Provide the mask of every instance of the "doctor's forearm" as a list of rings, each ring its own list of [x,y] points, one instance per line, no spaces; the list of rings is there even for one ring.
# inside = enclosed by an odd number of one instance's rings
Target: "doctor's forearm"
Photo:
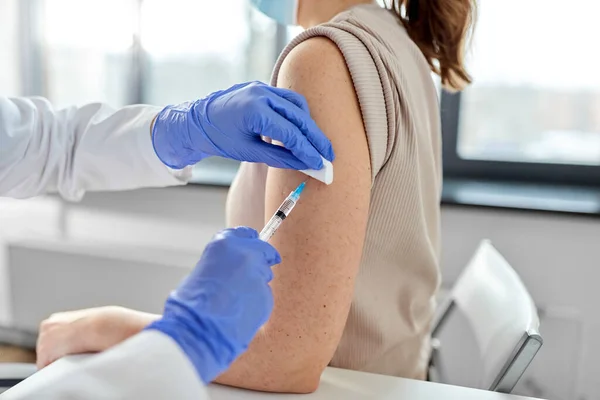
[[[114,109],[105,104],[98,103],[56,110],[45,98],[9,98],[0,96],[0,195],[18,198],[27,198],[50,192],[58,192],[67,200],[78,200],[88,191],[132,189],[142,187],[157,187],[183,184],[192,175],[189,168],[179,171],[171,170],[160,161],[154,151],[149,133],[152,120],[161,109],[153,106],[131,106],[120,109]]]

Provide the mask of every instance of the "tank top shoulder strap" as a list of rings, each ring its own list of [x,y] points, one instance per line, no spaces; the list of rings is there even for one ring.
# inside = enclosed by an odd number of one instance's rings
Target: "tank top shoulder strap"
[[[279,72],[284,60],[293,49],[301,43],[315,37],[326,37],[336,44],[343,55],[352,78],[360,106],[368,141],[372,174],[372,182],[388,159],[395,139],[393,101],[390,95],[386,97],[384,87],[392,88],[391,83],[385,71],[385,65],[372,41],[372,35],[353,23],[351,19],[345,18],[332,21],[309,29],[303,32],[291,41],[281,54],[273,71],[271,84],[276,85]]]

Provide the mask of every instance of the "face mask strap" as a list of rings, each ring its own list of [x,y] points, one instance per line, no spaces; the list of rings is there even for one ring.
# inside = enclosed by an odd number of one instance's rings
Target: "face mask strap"
[[[252,3],[254,7],[268,17],[283,25],[297,25],[298,23],[299,0],[273,0],[269,1],[253,0]]]

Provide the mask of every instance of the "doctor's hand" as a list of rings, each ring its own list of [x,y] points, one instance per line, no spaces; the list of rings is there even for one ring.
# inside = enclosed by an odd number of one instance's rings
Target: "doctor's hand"
[[[323,165],[321,155],[329,161],[333,161],[334,153],[330,142],[312,119],[305,98],[293,91],[269,86],[259,82],[250,82],[236,85],[224,91],[216,92],[203,99],[178,105],[168,106],[159,113],[154,122],[152,133],[152,140],[156,154],[163,163],[171,168],[180,169],[211,156],[219,156],[240,161],[264,163],[272,167],[301,170],[306,169],[321,169]],[[285,148],[268,143],[261,139],[261,135],[282,143]]]
[[[154,322],[147,328],[159,330],[174,339],[188,357],[205,383],[210,382],[227,369],[240,354],[244,352],[259,329],[268,319],[273,307],[273,298],[269,283],[273,276],[271,267],[281,261],[279,253],[269,244],[258,239],[258,234],[253,228],[241,228],[224,230],[208,245],[196,267],[184,282],[171,294],[166,302],[162,319]]]

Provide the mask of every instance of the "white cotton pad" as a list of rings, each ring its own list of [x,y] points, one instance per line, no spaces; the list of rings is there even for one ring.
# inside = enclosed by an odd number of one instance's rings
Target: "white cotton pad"
[[[332,163],[322,157],[324,166],[321,170],[314,170],[312,169],[299,171],[328,185],[330,185],[333,181],[333,167]]]

